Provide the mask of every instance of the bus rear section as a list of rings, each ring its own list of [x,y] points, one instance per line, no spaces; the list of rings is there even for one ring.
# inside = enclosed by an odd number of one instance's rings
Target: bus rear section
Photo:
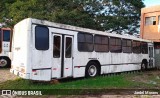
[[[11,33],[11,29],[9,28],[1,28],[0,31],[0,68],[10,67],[11,63],[11,61],[9,57],[10,47]]]
[[[30,22],[30,20],[24,20],[20,22],[15,25],[14,27],[12,39],[12,43],[10,57],[12,62],[11,63],[11,67],[10,72],[16,75],[26,79],[29,79],[30,75],[29,77],[28,66],[30,62],[28,62],[28,56],[30,51],[27,49],[32,45],[27,41],[29,41],[28,37],[30,33],[27,33],[31,31]]]

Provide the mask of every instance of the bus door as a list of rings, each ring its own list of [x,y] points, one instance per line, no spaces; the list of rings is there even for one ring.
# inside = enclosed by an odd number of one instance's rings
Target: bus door
[[[154,48],[153,44],[151,45],[149,45],[149,68],[153,68],[154,66]]]
[[[73,59],[72,54],[73,40],[73,36],[61,34],[53,34],[53,56],[52,71],[52,78],[60,78],[71,77],[73,72],[72,73],[73,67],[73,63],[72,65],[73,61],[72,61]]]

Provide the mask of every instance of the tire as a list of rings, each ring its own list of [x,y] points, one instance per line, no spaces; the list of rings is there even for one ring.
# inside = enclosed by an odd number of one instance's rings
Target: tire
[[[146,71],[147,69],[147,63],[146,62],[142,62],[141,65],[141,71]]]
[[[98,63],[93,62],[89,62],[91,63],[88,63],[85,71],[85,76],[88,77],[94,77],[99,75],[100,73],[100,69],[97,64]]]
[[[11,60],[9,58],[5,57],[1,57],[0,60],[0,68],[9,68],[11,65]]]

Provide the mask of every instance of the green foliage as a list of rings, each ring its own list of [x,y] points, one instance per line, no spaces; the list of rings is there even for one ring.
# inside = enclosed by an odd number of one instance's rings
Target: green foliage
[[[114,32],[121,33],[122,31],[129,32],[137,32],[137,31],[139,27],[140,15],[140,11],[142,7],[144,7],[142,0],[1,0],[0,3],[0,10],[1,12],[0,17],[0,22],[2,22],[6,23],[6,27],[7,26],[13,27],[16,23],[25,18],[31,17],[60,23],[72,25],[77,26],[94,29],[105,31],[106,30],[110,30],[110,32],[116,31]]]
[[[123,31],[128,33],[132,33],[139,32],[138,30],[140,25],[139,26],[140,18],[141,8],[145,7],[144,6],[143,0],[97,0],[95,1],[99,1],[97,5],[101,5],[101,8],[103,8],[96,11],[99,12],[99,11],[102,13],[95,13],[96,19],[100,23],[101,23],[103,30],[110,30],[108,31],[113,32],[122,33]],[[90,12],[92,11],[95,6],[94,5],[90,5]]]

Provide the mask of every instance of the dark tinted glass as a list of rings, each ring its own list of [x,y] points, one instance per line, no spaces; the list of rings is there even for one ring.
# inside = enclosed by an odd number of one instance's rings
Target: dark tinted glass
[[[78,50],[81,51],[87,51],[86,44],[84,43],[80,43],[79,41],[78,46]]]
[[[110,51],[113,52],[118,53],[122,52],[122,43],[120,38],[115,38],[111,37],[109,42],[110,44]]]
[[[122,42],[122,46],[124,46],[122,47],[127,46],[127,40],[123,39]]]
[[[99,36],[95,36],[95,43],[97,44],[101,44],[101,37]]]
[[[141,45],[142,53],[144,54],[148,54],[148,44],[146,42],[142,42]]]
[[[116,45],[121,45],[121,39],[117,38],[116,39]]]
[[[8,41],[9,43],[10,39],[10,30],[3,30],[3,41]]]
[[[61,45],[61,37],[59,36],[54,36],[54,40],[53,44],[54,42],[53,49],[53,57],[58,58],[60,57],[60,53]]]
[[[37,50],[48,50],[49,48],[49,31],[47,27],[43,26],[36,26],[35,31],[35,46]]]
[[[84,34],[79,33],[78,36],[78,42],[85,42],[85,38]]]
[[[86,42],[89,43],[93,43],[93,36],[90,34],[85,34]]]
[[[95,35],[95,51],[98,52],[108,52],[109,51],[108,46],[108,37],[104,36]]]
[[[132,46],[132,41],[131,40],[127,40],[127,46]]]
[[[108,46],[109,45],[104,45],[96,44],[95,47],[95,51],[98,52],[108,52],[109,51]]]
[[[122,51],[125,53],[131,53],[132,52],[131,41],[132,40],[124,39],[122,41]]]
[[[66,45],[65,52],[65,57],[67,58],[71,58],[72,52],[71,54],[72,48],[72,38],[68,37],[66,37],[66,43],[65,47]]]
[[[132,47],[133,53],[141,53],[141,42],[137,41],[133,41],[132,43]]]
[[[92,52],[93,50],[93,35],[92,34],[82,33],[78,33],[78,50],[81,51],[88,52]]]
[[[137,53],[141,53],[141,42],[137,42]]]
[[[111,45],[115,45],[116,43],[116,42],[115,38],[110,38],[110,42],[109,40],[110,44]]]
[[[106,37],[102,36],[102,44],[108,44],[108,37]]]

